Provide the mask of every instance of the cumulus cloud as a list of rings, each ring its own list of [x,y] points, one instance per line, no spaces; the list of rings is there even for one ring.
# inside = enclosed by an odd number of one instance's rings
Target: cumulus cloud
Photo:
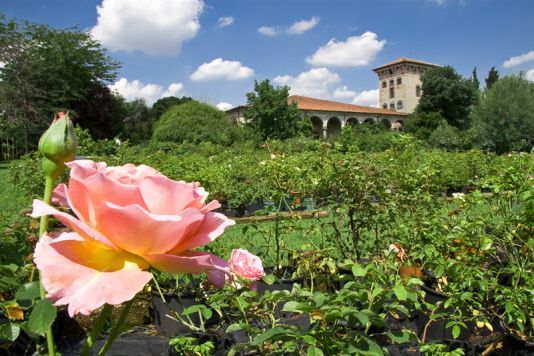
[[[116,91],[128,101],[130,101],[141,98],[145,100],[149,106],[159,99],[170,96],[177,96],[182,90],[184,86],[180,83],[172,83],[165,90],[162,86],[155,84],[145,84],[138,80],[134,80],[130,82],[127,78],[121,78],[109,87],[112,91]]]
[[[315,16],[308,20],[303,20],[296,22],[288,28],[287,33],[290,34],[302,34],[314,28],[319,22],[319,18]]]
[[[347,86],[342,86],[344,87],[336,88],[333,94],[333,97],[339,99],[343,99],[352,98],[356,96],[357,94],[355,91],[351,90],[348,89]]]
[[[379,52],[382,50],[387,40],[378,40],[376,34],[368,31],[360,36],[356,36],[348,37],[345,42],[334,39],[330,40],[327,44],[321,47],[312,55],[306,58],[307,62],[314,66],[354,67],[367,65],[371,63]]]
[[[139,0],[103,0],[101,5],[97,7],[97,25],[91,29],[91,36],[111,50],[122,50],[131,51],[138,50],[151,55],[175,55],[179,53],[183,42],[194,38],[200,28],[199,18],[204,6],[203,0],[153,0],[149,1]]]
[[[220,111],[225,111],[230,109],[233,108],[233,105],[229,103],[225,102],[221,102],[216,105],[217,109],[222,110]]]
[[[217,26],[221,28],[224,27],[232,25],[234,21],[234,18],[232,17],[221,17],[218,19]]]
[[[366,106],[378,107],[379,105],[379,89],[374,89],[372,90],[368,90],[357,93],[353,99],[352,98],[352,103],[354,104]]]
[[[326,68],[314,68],[306,72],[303,72],[296,77],[288,75],[282,76],[278,76],[273,79],[273,82],[278,85],[286,85],[290,87],[290,94],[308,96],[318,98],[325,98],[330,96],[330,92],[332,85],[338,83],[342,80],[337,73],[332,72]]]
[[[209,63],[205,63],[198,67],[198,68],[190,77],[193,81],[216,80],[220,79],[233,80],[239,80],[248,78],[254,75],[254,71],[250,68],[242,65],[239,61],[228,61],[218,57]]]
[[[507,60],[503,63],[503,67],[505,68],[509,68],[520,65],[527,62],[534,61],[534,51],[529,51],[529,52],[518,56],[512,57]]]
[[[258,29],[257,31],[262,34],[268,36],[274,36],[278,34],[279,32],[278,28],[266,26],[263,26],[259,28]]]
[[[530,81],[534,82],[534,69],[532,69],[528,70],[525,74],[525,79],[529,80]]]

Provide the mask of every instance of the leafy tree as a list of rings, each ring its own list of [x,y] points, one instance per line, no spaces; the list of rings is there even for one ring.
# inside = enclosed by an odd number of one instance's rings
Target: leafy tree
[[[477,74],[477,70],[476,66],[475,66],[472,73],[471,81],[475,90],[478,91],[480,88],[480,83]]]
[[[486,87],[487,91],[489,89],[498,81],[499,77],[499,72],[495,69],[494,65],[490,70],[488,74],[488,76],[485,80]]]
[[[108,87],[96,81],[83,98],[71,104],[71,108],[76,113],[75,122],[82,128],[87,129],[93,138],[98,139],[112,138],[120,134],[123,128],[123,119],[126,115],[126,110],[124,100],[120,97],[115,96]]]
[[[428,139],[429,144],[435,147],[445,149],[460,149],[464,147],[463,141],[461,137],[459,129],[450,125],[449,126],[444,120],[431,134]]]
[[[477,143],[480,147],[502,153],[512,150],[523,150],[528,151],[533,148],[534,140],[534,83],[527,80],[521,76],[512,75],[500,79],[488,90],[478,105],[474,107],[472,114],[474,125],[474,133],[477,139]]]
[[[427,113],[421,112],[416,111],[408,117],[402,131],[410,133],[416,138],[424,141],[428,140],[430,136],[442,123],[446,123],[446,121],[440,113],[434,112]]]
[[[0,105],[14,121],[23,127],[27,138],[27,145],[35,144],[42,129],[48,125],[54,111],[71,107],[85,98],[95,87],[97,83],[104,84],[115,79],[118,64],[105,54],[104,49],[86,33],[76,28],[66,29],[53,29],[48,26],[26,22],[18,23],[13,20],[7,20],[0,14],[0,62],[5,63],[0,73]]]
[[[124,104],[126,114],[123,121],[124,127],[123,131],[124,137],[136,143],[146,140],[150,140],[152,133],[152,123],[150,119],[150,111],[144,99],[136,99],[132,101]]]
[[[303,123],[295,103],[288,104],[289,88],[286,86],[273,88],[268,79],[260,82],[254,81],[254,92],[250,92],[246,94],[248,108],[245,112],[245,118],[250,126],[261,135],[262,139],[286,139],[295,136],[303,130]]]
[[[468,80],[463,78],[450,66],[433,68],[424,73],[421,78],[423,94],[419,103],[416,109],[417,113],[430,113],[435,112],[440,114],[451,125],[463,129],[468,127],[469,121],[469,114],[471,106],[476,102],[476,95],[472,83]]]
[[[183,96],[185,97],[180,98],[172,96],[169,97],[161,98],[153,104],[151,108],[149,113],[151,121],[154,122],[158,120],[167,110],[174,106],[182,104],[189,101],[193,100],[192,98]]]
[[[225,113],[207,104],[192,100],[172,108],[163,114],[161,118],[156,122],[152,138],[154,141],[183,143],[184,142],[195,143],[208,142],[225,145],[229,145],[237,139],[239,134],[238,129],[235,125],[231,123]]]

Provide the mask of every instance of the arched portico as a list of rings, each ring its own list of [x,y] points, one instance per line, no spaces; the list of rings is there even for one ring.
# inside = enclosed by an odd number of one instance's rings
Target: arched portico
[[[316,116],[312,116],[310,119],[310,123],[311,122],[314,135],[318,138],[323,138],[323,120],[320,118]]]
[[[340,120],[336,117],[332,117],[328,120],[326,129],[327,137],[331,137],[338,136],[341,132],[342,126]]]
[[[347,120],[346,119],[345,126],[357,126],[359,123],[358,119],[354,117],[352,117]]]
[[[392,127],[392,123],[387,119],[381,119],[380,122],[386,129],[391,129]]]

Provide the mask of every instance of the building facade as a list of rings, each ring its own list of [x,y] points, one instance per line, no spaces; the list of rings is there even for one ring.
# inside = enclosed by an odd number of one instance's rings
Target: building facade
[[[381,108],[409,114],[414,111],[419,101],[422,94],[421,75],[427,70],[437,66],[431,63],[403,57],[376,68],[372,70],[378,75],[379,81],[379,104]]]

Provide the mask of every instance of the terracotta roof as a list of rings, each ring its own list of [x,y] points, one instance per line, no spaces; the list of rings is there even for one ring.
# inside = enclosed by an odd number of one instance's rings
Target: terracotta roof
[[[397,64],[404,62],[406,62],[423,65],[436,67],[437,65],[432,63],[419,60],[410,58],[402,57],[395,60],[378,67],[374,68],[373,71]]]
[[[344,103],[301,96],[293,95],[288,97],[288,103],[295,102],[299,110],[322,111],[326,111],[354,113],[389,115],[407,116],[407,114],[390,110],[365,106]]]

